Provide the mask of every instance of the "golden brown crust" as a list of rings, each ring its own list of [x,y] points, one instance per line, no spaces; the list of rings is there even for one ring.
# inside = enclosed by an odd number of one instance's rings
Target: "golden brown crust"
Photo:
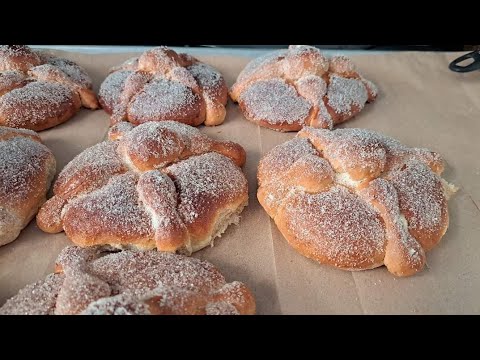
[[[108,244],[120,247],[135,247],[141,249],[156,249],[164,251],[179,251],[188,253],[199,250],[209,244],[226,229],[229,224],[238,221],[238,216],[248,201],[247,181],[240,168],[245,162],[245,151],[239,144],[212,140],[195,128],[172,121],[151,122],[135,127],[122,122],[115,125],[109,135],[112,140],[95,145],[81,153],[62,170],[54,186],[54,197],[47,202],[37,216],[37,225],[46,232],[57,232],[63,229],[74,243],[81,246]]]
[[[25,128],[37,131],[45,130],[60,124],[68,120],[83,106],[94,110],[99,107],[96,96],[92,89],[92,82],[84,70],[72,61],[34,51],[26,46],[12,45],[14,46],[0,46],[0,125],[18,128]]]
[[[239,75],[236,82],[230,90],[230,96],[232,100],[238,103],[246,119],[268,128],[279,131],[298,131],[305,126],[319,128],[332,129],[335,125],[350,119],[360,112],[367,102],[373,102],[377,95],[377,89],[373,83],[361,77],[355,69],[354,65],[347,57],[335,57],[328,59],[322,55],[318,49],[308,46],[290,46],[288,50],[276,51],[251,61]]]
[[[0,246],[15,240],[21,231],[37,213],[38,209],[45,201],[46,194],[55,173],[56,162],[52,153],[41,141],[37,134],[28,130],[16,130],[0,126]]]
[[[159,47],[144,52],[140,57],[130,59],[119,66],[112,68],[109,75],[102,84],[99,93],[99,102],[106,112],[111,115],[111,124],[113,125],[121,121],[128,121],[136,125],[150,121],[159,121],[172,120],[194,126],[198,126],[203,123],[208,126],[218,125],[224,122],[226,112],[225,108],[228,98],[228,90],[223,76],[211,66],[200,62],[192,56],[185,54],[178,54],[172,50],[165,47]]]
[[[369,130],[353,129],[340,129],[332,131],[305,127],[294,139],[275,148],[260,161],[258,172],[258,189],[257,196],[261,204],[274,221],[289,243],[302,254],[319,262],[348,270],[363,270],[385,265],[395,276],[409,276],[423,269],[425,262],[425,252],[436,246],[448,228],[447,193],[439,176],[444,168],[443,161],[439,155],[426,149],[410,148],[391,138]],[[335,70],[348,73],[348,68],[339,68]]]
[[[90,109],[97,109],[99,106],[95,93],[91,90],[91,82],[86,85],[78,80],[76,81],[70,77],[60,68],[52,64],[45,64],[33,68],[28,71],[28,75],[34,78],[38,81],[52,82],[62,84],[75,91],[81,99],[81,105]],[[73,63],[72,67],[77,65]],[[78,71],[82,71],[79,67]]]
[[[126,251],[113,253],[107,249],[96,247],[85,249],[71,246],[63,249],[56,261],[56,271],[44,280],[27,286],[3,305],[0,309],[1,315],[26,314],[51,315],[56,314],[113,315],[246,315],[255,314],[255,299],[245,284],[237,281],[228,284],[222,274],[210,263],[193,258],[157,251],[139,252]]]
[[[32,67],[38,66],[42,63],[40,57],[27,46],[23,45],[9,45],[11,46],[2,45],[0,48],[0,72],[7,71],[17,71],[25,73]]]
[[[10,127],[19,128],[25,128],[37,131],[45,130],[60,124],[66,121],[74,115],[81,107],[81,103],[78,94],[61,84],[42,82],[31,82],[21,88],[14,89],[0,98],[0,124]]]
[[[46,201],[39,210],[37,215],[37,219],[42,219],[41,227],[44,232],[51,233],[58,233],[63,231],[63,224],[61,216],[61,212],[63,208],[66,204],[66,200],[59,196],[54,196]]]
[[[22,87],[26,85],[29,81],[26,76],[22,73],[17,71],[4,71],[0,73],[0,96],[1,96],[13,90],[14,89]]]

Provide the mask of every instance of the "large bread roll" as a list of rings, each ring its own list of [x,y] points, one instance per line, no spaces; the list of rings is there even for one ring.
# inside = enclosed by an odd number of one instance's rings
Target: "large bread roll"
[[[71,161],[60,173],[54,185],[54,195],[41,209],[37,217],[37,223],[42,230],[53,233],[65,230],[67,236],[76,244],[83,247],[106,244],[122,248],[153,249],[190,253],[199,250],[208,245],[225,231],[229,224],[238,222],[240,213],[248,202],[248,183],[240,167],[245,163],[245,150],[239,145],[232,142],[216,141],[201,133],[198,129],[173,121],[145,123],[136,127],[124,122],[113,127],[110,132],[110,139],[85,150]]]
[[[425,253],[436,246],[447,230],[449,222],[447,199],[457,190],[440,177],[444,169],[443,161],[437,153],[421,148],[410,148],[391,138],[373,131],[361,129],[338,129],[332,131],[307,127],[298,133],[295,138],[273,149],[260,162],[258,170],[258,199],[291,246],[304,255],[321,263],[347,270],[365,270],[385,265],[390,272],[398,276],[409,276],[423,269],[425,265]]]

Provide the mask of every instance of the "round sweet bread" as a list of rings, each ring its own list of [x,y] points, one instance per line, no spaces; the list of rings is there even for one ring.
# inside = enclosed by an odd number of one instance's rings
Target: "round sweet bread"
[[[49,54],[33,50],[26,46],[18,45],[7,46],[3,45],[0,49],[0,125],[16,128],[24,128],[38,131],[47,129],[63,123],[72,117],[83,106],[90,109],[99,108],[96,96],[92,90],[92,83],[87,73],[77,64],[67,59],[59,58]]]
[[[71,246],[63,249],[56,261],[55,273],[49,274],[44,280],[28,285],[7,301],[0,309],[0,315],[194,315],[249,315],[255,313],[255,300],[251,292],[243,283],[236,281],[227,283],[223,275],[210,263],[191,257],[155,251],[141,252],[126,251],[116,252],[104,248],[94,247],[86,249]]]
[[[165,47],[159,47],[147,51],[137,58],[130,59],[121,65],[113,68],[100,87],[99,96],[100,103],[104,109],[111,117],[112,125],[120,121],[127,121],[136,125],[150,121],[157,121],[172,120],[194,126],[202,124],[209,125],[218,125],[224,122],[226,112],[225,107],[228,96],[228,91],[224,78],[217,70],[187,54],[178,54],[174,51]]]
[[[55,174],[56,162],[53,153],[42,142],[39,136],[34,131],[22,129],[13,129],[5,127],[0,127],[0,246],[11,242],[17,238],[23,228],[25,228],[37,212],[39,208],[46,200],[46,195]]]
[[[258,199],[265,210],[274,220],[283,235],[293,248],[305,256],[322,263],[346,270],[365,270],[385,265],[390,272],[397,276],[409,276],[423,269],[425,262],[425,252],[436,246],[447,230],[449,222],[447,200],[457,190],[440,177],[444,169],[443,161],[437,153],[421,148],[410,148],[393,139],[373,131],[360,129],[338,129],[333,131],[306,127],[293,139],[274,148],[260,161],[258,171]]]
[[[240,167],[245,163],[245,151],[240,145],[227,141],[218,141],[211,139],[195,128],[173,121],[143,123],[136,127],[126,122],[119,123],[110,129],[110,140],[100,143],[85,150],[72,160],[60,173],[54,185],[54,196],[43,205],[37,217],[37,224],[44,231],[54,233],[63,231],[78,246],[110,245],[122,248],[153,249],[189,253],[202,249],[223,233],[229,225],[239,221],[239,215],[248,202],[248,183]]]
[[[264,127],[279,131],[298,131],[305,126],[328,129],[332,129],[335,125],[351,119],[363,109],[366,103],[374,101],[377,95],[377,88],[373,83],[365,79],[357,72],[353,63],[347,58],[343,56],[338,56],[327,59],[316,47],[304,46],[291,46],[286,50],[281,50],[270,53],[251,61],[239,75],[236,82],[230,90],[230,95],[233,101],[238,102],[241,110],[246,118]]]

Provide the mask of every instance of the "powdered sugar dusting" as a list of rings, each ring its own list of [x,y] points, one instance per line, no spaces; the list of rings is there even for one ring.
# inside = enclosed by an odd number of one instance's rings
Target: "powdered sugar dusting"
[[[253,84],[244,91],[240,96],[239,101],[245,111],[247,117],[257,121],[266,121],[272,124],[283,124],[281,123],[292,124],[297,123],[303,125],[310,112],[311,106],[306,100],[298,95],[294,87],[279,79],[271,79],[273,80],[259,81]]]

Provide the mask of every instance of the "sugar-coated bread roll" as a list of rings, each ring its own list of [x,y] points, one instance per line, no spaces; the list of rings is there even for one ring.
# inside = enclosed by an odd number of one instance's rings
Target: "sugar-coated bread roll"
[[[245,151],[240,145],[227,141],[216,141],[203,134],[196,128],[173,121],[150,122],[134,127],[127,123],[119,123],[111,128],[109,140],[88,148],[72,160],[60,173],[54,185],[54,196],[45,203],[37,217],[37,224],[42,230],[52,233],[63,231],[76,244],[82,247],[107,244],[123,248],[152,249],[189,253],[202,249],[223,233],[229,225],[239,221],[239,215],[248,202],[248,183],[240,167],[245,163]]]
[[[174,51],[165,47],[158,47],[145,52],[137,58],[130,59],[119,66],[112,68],[111,72],[102,84],[99,93],[100,103],[106,112],[111,115],[111,125],[121,121],[127,121],[136,125],[150,121],[157,121],[172,120],[194,126],[202,124],[209,126],[222,124],[226,115],[225,107],[228,99],[228,90],[223,76],[215,69],[209,65],[203,63],[191,56],[183,53],[178,54]]]
[[[53,127],[70,119],[83,106],[90,109],[95,109],[99,107],[96,96],[92,89],[92,82],[85,70],[72,61],[45,53],[33,50],[23,45],[13,45],[9,46],[3,45],[0,49],[0,125],[16,128],[24,128],[39,131]]]
[[[56,162],[53,154],[42,142],[40,138],[34,131],[22,129],[14,129],[0,126],[0,246],[11,242],[16,239],[22,230],[36,214],[39,208],[44,202],[56,169]]]
[[[57,258],[55,273],[49,274],[44,280],[28,285],[7,301],[0,309],[0,315],[199,315],[250,315],[255,313],[255,299],[245,284],[237,281],[227,283],[223,275],[211,263],[190,257],[157,251],[139,252],[130,251],[114,252],[105,248],[95,247],[84,249],[73,246],[64,249]]]
[[[385,265],[390,272],[398,276],[409,276],[423,269],[425,262],[425,252],[436,246],[447,230],[449,222],[447,199],[457,190],[440,177],[444,169],[443,161],[437,153],[421,148],[410,148],[391,138],[373,131],[361,129],[338,129],[333,131],[306,127],[293,139],[274,148],[260,161],[258,171],[258,199],[291,246],[304,255],[321,263],[347,270],[365,270]]]
[[[239,75],[236,82],[231,88],[230,93],[232,100],[238,103],[242,112],[247,119],[267,128],[279,131],[298,131],[305,126],[319,128],[332,129],[335,125],[350,119],[360,112],[367,102],[373,102],[377,95],[377,89],[375,85],[361,76],[356,70],[352,61],[342,55],[327,59],[316,47],[303,46],[291,46],[286,50],[281,50],[270,53],[251,61]]]

